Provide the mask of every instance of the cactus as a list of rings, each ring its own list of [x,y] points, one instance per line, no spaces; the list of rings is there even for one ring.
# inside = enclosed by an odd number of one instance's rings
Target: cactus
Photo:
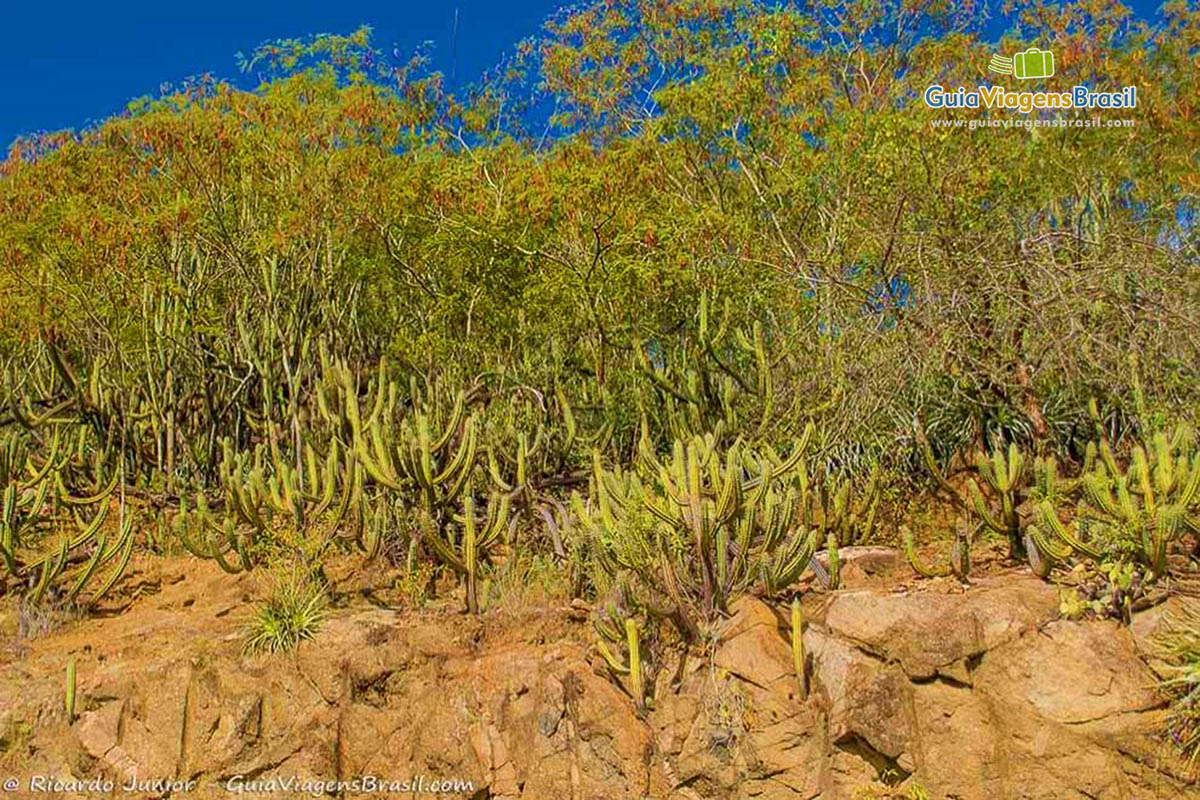
[[[711,324],[710,298],[703,294],[698,304],[696,338],[679,358],[680,367],[668,363],[656,341],[638,349],[636,365],[661,400],[661,421],[668,434],[676,440],[686,440],[698,435],[739,430],[743,414],[748,410],[757,414],[756,439],[764,437],[776,422],[774,384],[762,323],[756,322],[747,330],[731,330],[732,309],[728,299],[715,326]],[[724,443],[724,436],[718,435],[718,441]],[[753,378],[749,377],[752,364]]]
[[[917,555],[912,531],[906,526],[902,525],[900,529],[905,557],[914,571],[924,578],[942,577],[952,574],[965,584],[969,581],[970,571],[970,548],[973,532],[961,525],[956,531],[949,555],[949,564],[945,567],[930,567]]]
[[[794,597],[791,604],[791,638],[794,670],[797,677],[799,696],[802,701],[807,700],[809,692],[805,649],[803,639],[804,620],[799,597]]]
[[[640,645],[636,621],[628,618],[625,623],[629,656],[629,669],[632,689],[639,709],[644,707],[645,690],[644,689],[641,664]]]
[[[805,525],[817,529],[819,541],[826,541],[831,534],[839,546],[846,547],[862,543],[869,539],[874,533],[880,496],[879,485],[879,467],[877,461],[872,467],[866,487],[860,491],[851,479],[823,481],[816,487],[816,491],[810,491],[810,482],[803,463],[797,466],[797,483],[801,491],[801,506]]]
[[[70,657],[67,662],[66,671],[65,710],[68,724],[73,724],[76,718],[75,714],[76,708],[76,662],[74,657]]]
[[[477,615],[483,608],[479,597],[480,569],[509,523],[510,497],[494,493],[488,503],[486,521],[481,525],[476,518],[475,501],[469,486],[480,457],[476,415],[467,413],[468,394],[459,391],[448,415],[437,426],[437,410],[424,401],[397,425],[389,424],[395,413],[398,393],[397,385],[385,381],[382,371],[375,385],[371,414],[364,419],[352,383],[344,379],[342,397],[353,440],[354,457],[380,489],[410,506],[407,515],[416,521],[420,539],[413,539],[414,554],[419,541],[429,547],[441,562],[466,578],[468,611]],[[409,395],[419,400],[419,394],[414,386]],[[377,530],[368,534],[373,540]]]
[[[603,469],[599,453],[593,453],[592,499],[586,506],[577,493],[572,503],[585,529],[590,531],[601,568],[613,575],[628,569],[637,575],[649,602],[661,594],[684,636],[695,637],[727,610],[730,601],[757,583],[766,595],[776,594],[792,584],[811,561],[817,533],[805,527],[800,509],[799,467],[812,425],[786,460],[769,453],[757,456],[737,442],[722,454],[713,435],[675,442],[672,458],[664,463],[647,451],[636,472]]]
[[[833,533],[829,533],[827,539],[828,569],[828,587],[831,591],[840,588],[841,568],[841,561],[838,549],[837,537]]]
[[[11,574],[19,577],[37,575],[27,599],[37,604],[52,596],[68,604],[90,606],[119,579],[124,566],[117,570],[101,591],[87,603],[78,602],[83,590],[104,564],[132,547],[132,526],[122,489],[118,535],[110,539],[103,530],[109,511],[109,498],[121,482],[122,471],[104,480],[97,461],[90,478],[75,482],[76,469],[83,461],[76,456],[87,440],[87,430],[80,428],[75,457],[62,447],[62,426],[54,425],[49,436],[48,453],[40,463],[11,433],[0,448],[0,478],[5,479],[0,492],[0,560]],[[87,546],[92,549],[81,568],[73,573],[67,567],[78,560],[72,553]],[[85,494],[71,491],[66,484],[68,474],[77,487],[83,485]],[[52,589],[61,576],[69,581],[69,589]],[[85,506],[96,507],[89,520],[78,515]],[[31,442],[39,438],[44,431],[31,434]],[[119,560],[127,564],[128,555]]]
[[[1073,552],[1070,546],[1056,537],[1047,536],[1037,524],[1032,524],[1027,527],[1025,544],[1031,567],[1035,574],[1044,579],[1048,577],[1052,569],[1057,565],[1065,561]]]
[[[1027,558],[1036,573],[1044,577],[1064,558],[1062,541],[1071,549],[1092,557],[1095,551],[1077,536],[1065,533],[1075,544],[1062,539],[1057,512],[1052,511],[1053,525],[1042,508],[1047,505],[1053,510],[1086,491],[1089,481],[1096,481],[1094,469],[1098,463],[1116,464],[1106,442],[1088,446],[1082,472],[1079,478],[1064,479],[1059,476],[1057,462],[1053,456],[1035,459],[1031,469],[1026,466],[1026,458],[1014,443],[1005,450],[998,447],[989,455],[977,454],[974,460],[975,471],[984,479],[982,485],[973,478],[969,480],[967,498],[963,497],[950,485],[933,458],[928,442],[919,436],[923,459],[939,487],[961,508],[968,509],[984,529],[1006,536],[1009,559]],[[952,572],[965,581],[969,570],[969,540],[956,535],[952,559]],[[1042,523],[1035,532],[1029,529],[1035,517]]]
[[[1016,559],[1024,555],[1024,539],[1017,507],[1022,500],[1021,493],[1023,489],[1024,458],[1016,444],[1010,444],[1006,454],[999,448],[995,449],[989,458],[981,454],[976,457],[976,467],[992,494],[998,500],[999,516],[994,516],[985,499],[978,483],[972,478],[968,484],[973,510],[986,527],[1007,537],[1009,546],[1009,558]]]
[[[469,495],[464,499],[462,516],[454,518],[462,522],[462,538],[457,549],[452,540],[444,539],[442,534],[433,529],[431,519],[426,515],[422,521],[426,525],[427,541],[445,564],[466,576],[466,596],[468,609],[471,614],[479,614],[482,610],[478,587],[481,568],[486,559],[487,552],[497,541],[508,523],[509,503],[505,498],[494,495],[488,507],[489,516],[481,527],[476,519],[474,499]]]
[[[185,498],[180,498],[180,509],[175,518],[176,535],[187,551],[198,558],[215,560],[221,569],[231,574],[235,574],[252,569],[254,564],[251,553],[257,540],[257,529],[253,526],[238,526],[233,517],[227,514],[218,519],[210,510],[204,493],[197,493],[195,510],[190,510]],[[237,561],[231,561],[226,558],[231,552],[237,556]]]
[[[618,629],[619,616],[613,607],[607,610],[607,618],[601,617],[594,621],[594,626],[599,636],[597,647],[608,667],[614,675],[620,676],[629,675],[629,690],[639,714],[648,708],[643,670],[640,637],[636,620],[631,617],[624,620],[622,631]],[[608,644],[617,645],[623,644],[627,655],[625,659],[618,658]]]
[[[307,443],[302,446],[302,468],[298,469],[276,449],[272,448],[268,467],[266,449],[260,445],[252,454],[234,453],[230,439],[223,441],[224,456],[219,471],[227,505],[238,523],[250,525],[262,533],[270,530],[276,514],[286,516],[298,531],[304,531],[333,507],[335,513],[330,521],[334,526],[344,518],[354,495],[354,476],[358,466],[352,454],[347,454],[347,461],[343,467],[341,450],[336,439],[331,439],[326,456],[320,457],[313,445]]]
[[[1096,528],[1095,532],[1133,543],[1140,561],[1150,569],[1150,581],[1166,573],[1168,547],[1186,531],[1200,532],[1200,450],[1188,456],[1187,449],[1192,437],[1190,429],[1180,426],[1169,438],[1163,431],[1154,435],[1148,445],[1138,444],[1132,448],[1128,470],[1121,469],[1106,442],[1100,444],[1100,461],[1095,469],[1083,477],[1084,498],[1074,526],[1063,526],[1048,508],[1041,514],[1049,532],[1082,554],[1097,560],[1103,555],[1096,546],[1083,541],[1077,530]]]
[[[921,576],[927,578],[939,577],[949,573],[949,569],[939,569],[930,567],[923,562],[916,553],[913,535],[910,529],[906,526],[902,525],[900,529],[905,557],[914,570]]]
[[[955,533],[955,540],[952,546],[950,559],[951,571],[961,582],[968,583],[970,574],[970,535],[964,528],[958,528]]]

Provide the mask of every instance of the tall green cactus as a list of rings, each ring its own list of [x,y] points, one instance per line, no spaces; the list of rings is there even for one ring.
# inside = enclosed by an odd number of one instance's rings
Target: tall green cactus
[[[799,695],[801,700],[807,700],[809,692],[809,687],[807,671],[807,659],[803,640],[804,620],[799,596],[792,599],[791,608],[791,639],[794,670],[797,678]]]
[[[66,668],[65,698],[64,708],[68,724],[73,724],[76,718],[76,662],[74,657],[69,657]]]
[[[975,479],[970,479],[968,485],[973,509],[980,520],[991,530],[1007,537],[1009,548],[1009,557],[1015,559],[1024,555],[1024,544],[1021,523],[1017,508],[1022,501],[1021,491],[1024,487],[1022,481],[1026,461],[1017,445],[1013,443],[1008,446],[1007,454],[999,448],[995,449],[989,458],[981,454],[976,457],[976,467],[998,504],[998,515],[994,515]]]
[[[422,518],[426,528],[426,542],[430,545],[441,561],[466,577],[466,597],[468,612],[478,615],[483,609],[479,594],[480,574],[489,549],[499,540],[508,523],[509,505],[507,498],[494,494],[488,506],[488,517],[481,523],[476,519],[474,499],[469,494],[464,498],[462,514],[456,515],[455,520],[461,523],[461,539],[434,529],[428,516]]]
[[[737,442],[722,454],[712,436],[675,442],[672,458],[664,464],[647,452],[637,473],[603,469],[598,453],[594,455],[593,496],[588,505],[576,494],[572,502],[585,528],[591,532],[600,565],[612,575],[628,569],[638,577],[645,596],[640,599],[675,619],[685,635],[694,637],[724,613],[733,599],[757,584],[766,594],[775,594],[792,584],[811,561],[816,545],[816,532],[802,525],[798,470],[812,425],[787,459],[755,454]]]
[[[459,391],[448,414],[441,416],[431,402],[418,402],[418,407],[394,424],[399,388],[381,373],[375,384],[371,413],[363,418],[352,382],[345,380],[342,395],[353,440],[354,455],[372,481],[410,507],[409,517],[415,521],[420,537],[412,540],[413,547],[423,542],[441,562],[466,578],[468,610],[477,614],[483,609],[479,596],[480,569],[509,525],[510,497],[496,493],[491,496],[483,524],[477,520],[471,480],[480,460],[476,414],[467,414],[468,395]],[[415,388],[409,394],[418,398]]]
[[[637,621],[631,617],[624,620],[623,625],[619,625],[620,618],[615,609],[609,607],[606,615],[598,617],[593,623],[598,635],[597,648],[611,672],[618,676],[629,676],[629,690],[639,714],[644,712],[651,704],[646,696],[646,691],[641,642]],[[625,651],[625,657],[621,658],[613,651],[614,647]]]
[[[818,540],[823,542],[832,534],[839,546],[846,547],[863,543],[871,537],[875,530],[877,513],[880,500],[879,467],[877,462],[873,464],[865,487],[856,484],[853,478],[827,479],[814,486],[810,482],[805,465],[801,462],[796,469],[796,484],[800,491],[800,504],[804,525],[818,531]]]

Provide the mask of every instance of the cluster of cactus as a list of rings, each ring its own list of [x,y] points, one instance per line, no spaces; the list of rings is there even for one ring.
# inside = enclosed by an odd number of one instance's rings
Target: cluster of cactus
[[[694,638],[723,615],[734,598],[756,586],[766,595],[776,595],[795,582],[810,563],[818,542],[816,529],[805,526],[800,487],[803,451],[812,432],[811,424],[785,460],[768,448],[758,455],[737,441],[722,454],[712,435],[675,442],[672,458],[664,465],[651,453],[643,453],[641,473],[603,467],[598,452],[594,457],[592,495],[586,504],[577,492],[572,502],[585,529],[591,532],[598,562],[611,576],[631,571],[645,592],[640,602],[647,608],[676,622],[684,636]]]
[[[1149,570],[1148,580],[1152,581],[1166,573],[1169,546],[1186,532],[1200,535],[1200,451],[1193,452],[1193,435],[1190,428],[1180,425],[1169,438],[1164,432],[1156,433],[1147,445],[1133,445],[1127,470],[1121,468],[1106,441],[1102,441],[1095,467],[1081,476],[1082,495],[1072,523],[1063,523],[1052,500],[1042,500],[1037,507],[1037,525],[1030,525],[1030,536],[1042,563],[1038,571],[1045,571],[1074,552],[1098,561],[1104,555],[1096,541],[1126,542],[1135,559]]]
[[[19,432],[9,431],[0,444],[0,562],[13,577],[29,580],[29,602],[42,603],[61,578],[65,588],[53,592],[59,602],[80,606],[84,589],[106,564],[115,560],[114,566],[83,606],[93,605],[108,593],[124,573],[131,558],[133,541],[132,519],[121,496],[117,536],[110,536],[105,526],[110,510],[110,502],[120,480],[116,473],[106,481],[102,472],[88,472],[84,456],[87,431],[81,429],[76,449],[62,448],[63,427],[55,424],[41,433],[49,432],[48,450],[40,465],[30,451],[35,433],[27,444]],[[74,494],[66,483],[83,488],[88,494]],[[78,516],[80,511],[94,506],[90,518]],[[77,570],[68,569],[75,563],[83,563]]]
[[[988,529],[1007,537],[1010,556],[1016,557],[1023,549],[1023,537],[1018,507],[1022,501],[1020,494],[1023,486],[1025,459],[1017,444],[1010,444],[1006,452],[998,446],[989,457],[983,454],[977,454],[975,465],[997,503],[998,509],[990,507],[977,481],[973,477],[968,483],[971,503],[976,515]]]
[[[984,528],[1007,538],[1010,559],[1020,559],[1024,553],[1026,518],[1022,514],[1022,507],[1032,490],[1035,476],[1045,476],[1046,465],[1040,459],[1030,470],[1025,456],[1017,445],[1011,444],[1006,448],[998,446],[989,454],[976,453],[973,459],[974,469],[983,479],[988,491],[986,495],[974,477],[967,481],[967,496],[952,485],[936,460],[929,444],[922,432],[918,429],[918,442],[923,462],[942,494],[961,512],[974,516]],[[968,551],[972,534],[962,535],[965,521],[961,521],[955,543],[963,555],[950,559],[960,564]],[[913,566],[919,572],[924,572],[914,560]],[[935,573],[943,572],[934,568]]]
[[[490,415],[484,432],[490,444],[484,448],[488,475],[497,489],[506,494],[516,507],[534,512],[553,497],[549,490],[562,483],[569,483],[573,474],[577,451],[587,452],[587,446],[604,447],[612,432],[611,422],[604,425],[595,437],[581,434],[574,410],[561,386],[554,391],[552,401],[538,394],[526,403],[516,399],[500,404],[497,412]]]
[[[352,328],[359,294],[339,290],[332,284],[332,252],[300,271],[276,258],[262,260],[241,296],[230,298],[227,306],[216,310],[200,300],[214,265],[173,245],[169,254],[172,272],[164,284],[143,289],[137,339],[76,344],[54,336],[40,337],[22,349],[20,369],[0,378],[6,408],[0,412],[0,429],[12,422],[31,429],[50,423],[85,425],[105,449],[121,453],[128,483],[154,495],[161,509],[182,492],[213,487],[222,458],[221,440],[229,435],[239,450],[282,435],[294,455],[317,417],[313,387],[323,380],[329,358],[328,343],[335,343],[339,356],[361,359],[362,341],[339,334]]]
[[[421,400],[415,391],[409,395],[414,407],[396,423],[397,387],[381,374],[375,385],[371,413],[364,418],[359,406],[356,389],[347,374],[343,384],[343,399],[353,440],[354,455],[372,481],[406,506],[416,534],[410,539],[410,567],[422,542],[441,562],[466,578],[468,611],[478,614],[483,607],[479,591],[480,572],[509,526],[509,495],[492,492],[483,522],[477,519],[472,480],[481,457],[476,414],[466,411],[470,399],[466,392],[458,392],[448,413],[442,413],[437,403]]]
[[[831,479],[824,480],[812,490],[807,472],[802,462],[797,468],[797,485],[800,490],[803,526],[817,530],[819,541],[827,542],[832,538],[836,547],[847,547],[866,542],[875,532],[880,497],[879,470],[877,463],[873,465],[865,487],[858,486],[851,478]]]
[[[920,436],[922,455],[939,488],[961,509],[976,516],[979,526],[1007,537],[1010,558],[1026,557],[1035,573],[1046,578],[1054,567],[1075,556],[1097,561],[1130,557],[1149,569],[1149,581],[1165,574],[1169,546],[1186,532],[1200,535],[1200,450],[1195,450],[1191,428],[1180,426],[1171,434],[1156,432],[1149,442],[1132,445],[1127,469],[1120,466],[1098,422],[1099,443],[1088,444],[1079,476],[1067,479],[1060,477],[1055,457],[1038,457],[1029,468],[1026,457],[1015,444],[974,457],[974,469],[983,479],[983,487],[973,478],[968,481],[968,495],[964,497],[949,482],[934,459],[927,442]],[[965,579],[969,564],[969,546],[974,534],[964,534],[960,525],[949,570],[927,567],[916,556],[909,534],[904,548],[914,569],[922,575],[954,573]],[[1095,402],[1089,406],[1094,420],[1099,418]],[[1111,553],[1113,546],[1127,552]]]
[[[705,294],[699,301],[697,330],[694,343],[680,358],[681,367],[668,362],[658,348],[639,349],[637,354],[640,371],[661,400],[661,426],[673,439],[682,440],[710,433],[723,440],[722,433],[740,431],[745,410],[752,410],[757,420],[754,439],[762,438],[774,423],[782,422],[775,409],[776,395],[763,325],[757,321],[748,329],[730,330],[732,314],[728,300],[715,327],[710,322],[710,300]],[[782,420],[795,419],[798,415],[782,415]]]
[[[186,549],[197,557],[214,559],[225,571],[234,573],[253,568],[255,543],[263,537],[272,537],[283,522],[304,536],[315,521],[323,520],[332,527],[338,525],[352,508],[361,505],[361,470],[351,455],[344,456],[335,438],[331,439],[327,453],[322,457],[310,442],[303,445],[299,468],[273,443],[268,447],[260,445],[251,453],[235,451],[227,438],[223,444],[224,455],[219,471],[223,491],[221,513],[214,513],[203,491],[197,493],[194,509],[182,498],[176,520],[177,536]],[[226,558],[231,553],[237,556],[236,561]]]

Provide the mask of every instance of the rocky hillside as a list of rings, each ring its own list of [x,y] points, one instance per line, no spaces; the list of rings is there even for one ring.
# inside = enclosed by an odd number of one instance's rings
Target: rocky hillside
[[[1200,798],[1200,790],[1161,738],[1163,708],[1142,652],[1163,608],[1142,612],[1131,627],[1060,620],[1055,587],[1017,574],[992,576],[965,590],[947,582],[853,588],[812,599],[804,641],[811,669],[809,698],[801,702],[784,610],[746,598],[707,657],[664,665],[657,671],[653,707],[640,718],[631,699],[591,651],[586,607],[544,607],[472,618],[443,609],[404,613],[352,603],[334,613],[319,635],[291,656],[244,657],[239,639],[245,604],[257,590],[251,577],[232,578],[208,565],[180,561],[139,563],[142,596],[124,613],[85,621],[43,638],[8,642],[0,656],[0,772],[20,776],[15,796],[95,797],[108,779],[115,797],[184,797],[269,796],[298,784],[315,794],[353,796],[353,780],[381,780],[374,796],[510,798],[773,798],[792,800],[880,797],[918,787],[934,798]],[[64,709],[64,665],[73,656],[77,666],[76,720],[69,724]]]

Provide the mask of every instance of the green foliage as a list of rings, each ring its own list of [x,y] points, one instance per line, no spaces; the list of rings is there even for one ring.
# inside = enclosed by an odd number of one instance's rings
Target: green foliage
[[[1052,41],[1064,51],[1056,81],[1102,89],[1138,84],[1137,127],[1047,128],[989,137],[931,126],[949,113],[910,102],[930,84],[972,84],[991,51],[977,4],[691,2],[620,0],[571,7],[518,49],[505,72],[453,97],[418,56],[399,64],[372,45],[368,30],[267,43],[241,62],[268,78],[252,93],[210,80],[140,102],[85,133],[21,141],[0,167],[0,559],[5,578],[28,584],[32,598],[93,602],[118,581],[134,550],[132,502],[178,533],[145,538],[154,552],[175,543],[231,572],[256,568],[295,545],[312,561],[337,548],[405,562],[410,578],[432,563],[463,576],[472,611],[484,604],[479,588],[504,550],[551,551],[583,595],[589,567],[637,575],[648,602],[695,633],[742,591],[783,592],[821,546],[828,548],[829,586],[839,585],[838,550],[872,538],[883,500],[909,500],[926,464],[939,491],[1045,574],[1074,558],[1139,561],[1158,576],[1196,533],[1192,444],[1160,437],[1168,420],[1193,418],[1199,406],[1194,226],[1180,223],[1197,198],[1192,102],[1200,15],[1183,3],[1167,4],[1153,25],[1126,21],[1121,4],[1019,2],[1004,52]],[[534,137],[521,124],[541,100],[556,113]],[[779,452],[803,436],[808,449],[779,475]],[[958,540],[951,562],[965,580],[971,541]],[[963,453],[973,480],[961,481],[946,466]],[[111,498],[128,499],[112,532]],[[979,122],[982,110],[958,109],[952,117]]]
[[[267,596],[256,604],[244,631],[244,650],[249,653],[279,653],[292,650],[302,641],[312,639],[319,631],[327,615],[328,600],[326,588],[321,579],[304,568],[297,567],[289,571],[281,571],[269,579],[267,586]]]
[[[637,581],[641,602],[658,616],[672,619],[685,637],[696,638],[726,612],[733,599],[755,586],[770,596],[788,588],[808,566],[816,546],[817,531],[804,525],[802,456],[812,430],[811,424],[785,460],[769,449],[759,454],[737,442],[722,452],[711,435],[675,442],[671,459],[662,464],[651,451],[643,451],[638,471],[605,470],[598,453],[594,455],[593,494],[586,505],[578,494],[572,500],[578,516],[595,543],[596,557],[607,574],[631,573]]]

